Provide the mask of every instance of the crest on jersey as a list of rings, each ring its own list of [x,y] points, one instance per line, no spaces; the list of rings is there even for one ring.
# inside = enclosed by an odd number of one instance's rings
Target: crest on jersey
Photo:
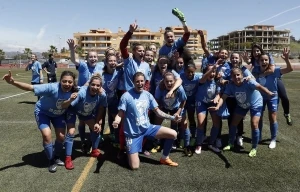
[[[184,86],[184,90],[190,92],[188,91],[192,91],[195,87],[197,85],[193,84],[185,84]]]
[[[88,113],[92,111],[94,110],[92,109],[94,109],[96,105],[96,101],[90,103],[86,102],[85,101],[84,106],[83,109],[84,107],[84,112]]]
[[[215,94],[216,90],[216,85],[212,84],[208,87],[207,92],[207,94],[208,98],[212,98]]]
[[[62,99],[58,99],[56,103],[56,108],[58,109],[62,109],[62,106],[61,106],[64,101],[66,100]]]
[[[145,112],[147,115],[147,107],[148,103],[147,100],[135,100],[136,108],[140,116],[142,116]]]
[[[173,104],[175,103],[176,99],[177,98],[174,97],[170,98],[164,98],[164,102],[169,110],[170,109],[171,109]]]
[[[236,100],[240,103],[244,103],[245,102],[247,97],[245,92],[236,92],[235,94]]]

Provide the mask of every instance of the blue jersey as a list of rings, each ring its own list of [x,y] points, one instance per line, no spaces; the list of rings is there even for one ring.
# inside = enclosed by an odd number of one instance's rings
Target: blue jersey
[[[64,114],[67,111],[61,107],[61,105],[64,101],[69,99],[71,95],[71,92],[64,92],[61,88],[61,84],[59,83],[49,83],[51,84],[33,85],[35,95],[41,97],[37,102],[35,106],[35,112],[41,112],[50,117],[57,117]]]
[[[187,101],[191,101],[195,102],[195,96],[198,89],[198,85],[201,78],[203,74],[201,73],[195,73],[193,79],[189,80],[186,76],[185,73],[184,73],[180,75],[180,76],[182,80],[182,87],[184,88],[186,96],[187,96]]]
[[[253,76],[251,72],[249,72],[251,71],[246,68],[248,67],[242,66],[240,68],[243,74],[243,77],[246,77]],[[233,69],[233,65],[230,63],[229,62],[230,69],[230,73],[226,75],[229,75],[223,79],[230,80],[231,80],[231,70]]]
[[[79,74],[78,81],[78,86],[82,86],[87,83],[94,73],[98,73],[102,74],[102,71],[104,67],[103,62],[99,62],[94,66],[90,66],[88,63],[80,61],[78,69]]]
[[[166,96],[169,91],[167,90],[162,90],[158,87],[156,88],[155,95],[155,100],[156,98],[158,102],[161,103],[164,108],[169,110],[173,110],[179,108],[181,102],[188,100],[187,99],[185,92],[182,86],[181,86],[175,91],[174,92],[174,97],[168,98],[166,98]]]
[[[208,80],[204,83],[199,85],[198,88],[196,95],[196,101],[199,102],[210,103],[216,96],[216,95],[220,93],[220,88],[214,80]]]
[[[262,107],[262,97],[259,91],[255,89],[258,83],[254,80],[250,80],[248,81],[244,80],[240,86],[237,86],[233,83],[229,83],[226,87],[224,94],[229,95],[233,95],[237,101],[238,106],[244,109],[255,108]]]
[[[132,89],[134,87],[133,82],[133,78],[134,74],[138,72],[142,72],[145,76],[145,80],[151,81],[150,80],[151,70],[148,63],[144,62],[138,62],[132,58],[130,57],[128,57],[128,58],[124,60],[124,73],[125,85],[125,89],[128,90]]]
[[[178,71],[176,69],[176,71],[180,76],[183,72],[184,74],[184,68]]]
[[[31,82],[34,83],[40,83],[40,71],[42,70],[42,66],[41,66],[40,62],[36,61],[33,63],[28,65],[28,70],[31,70],[32,72],[32,78]]]
[[[133,89],[132,89],[127,92],[124,93],[121,98],[120,101],[118,109],[124,111],[125,115],[124,116],[125,119],[124,124],[124,132],[125,136],[131,138],[135,138],[139,136],[143,133],[148,129],[150,125],[148,113],[149,109],[152,110],[159,106],[151,94],[145,90],[140,93],[138,93]]]
[[[120,80],[123,75],[123,70],[122,68],[118,68],[114,70],[113,74],[103,73],[102,76],[102,82],[103,86],[102,86],[106,93],[107,97],[107,102],[110,103],[110,101],[115,100],[117,100],[117,95],[116,93],[118,85]]]
[[[106,95],[105,93],[101,93],[101,95],[97,94],[95,96],[91,96],[90,93],[90,88],[87,86],[82,86],[79,91],[77,97],[74,101],[72,101],[71,105],[78,115],[83,116],[88,116],[94,114],[96,114],[99,106],[107,107]]]
[[[277,89],[278,91],[277,84],[277,79],[280,78],[281,74],[280,67],[276,67],[273,73],[264,77],[259,77],[256,79],[258,83],[259,83],[263,86],[269,89],[270,92],[276,93],[274,97],[271,97],[271,101],[272,100],[278,99]],[[270,98],[266,93],[262,92],[261,91],[261,95],[262,95],[264,100],[269,100]]]
[[[170,46],[167,46],[166,44],[161,47],[159,51],[159,55],[164,55],[170,57],[168,58],[172,58],[174,53],[180,48],[184,46],[186,44],[182,37],[178,39],[172,44],[174,45]]]
[[[156,87],[158,87],[160,82],[163,78],[163,76],[159,70],[155,70],[152,75],[151,82],[150,81],[151,85],[150,88],[150,93],[154,95],[155,93]],[[174,70],[169,70],[165,71],[168,72],[168,71],[173,73],[175,77],[175,79],[181,78],[180,77],[180,75]]]

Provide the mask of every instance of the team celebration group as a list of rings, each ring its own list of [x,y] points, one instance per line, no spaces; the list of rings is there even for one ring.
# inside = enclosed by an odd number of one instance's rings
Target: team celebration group
[[[34,114],[37,124],[42,136],[44,150],[49,161],[48,171],[56,172],[58,166],[64,166],[69,170],[73,169],[72,152],[74,136],[76,131],[75,122],[78,117],[78,131],[82,145],[82,151],[95,158],[101,158],[99,147],[103,133],[106,116],[113,140],[120,150],[118,157],[122,159],[126,158],[131,169],[139,169],[139,153],[142,152],[146,155],[162,150],[160,161],[161,164],[175,167],[179,165],[168,156],[173,148],[182,147],[186,156],[194,154],[201,154],[203,144],[207,142],[208,149],[216,153],[233,149],[235,145],[243,146],[244,118],[249,110],[252,138],[252,147],[249,153],[249,157],[256,157],[258,144],[262,139],[262,119],[266,106],[268,111],[270,134],[269,149],[275,148],[278,129],[277,114],[280,98],[288,126],[293,124],[289,112],[289,102],[284,85],[281,80],[282,75],[293,71],[289,58],[289,49],[283,48],[282,57],[286,63],[285,67],[276,67],[272,55],[265,53],[260,45],[253,43],[251,53],[231,53],[227,50],[222,48],[217,52],[209,52],[206,46],[203,31],[198,31],[205,57],[202,61],[201,72],[197,72],[195,64],[189,50],[185,47],[190,35],[183,13],[176,8],[171,11],[183,23],[184,35],[176,41],[172,29],[168,27],[164,31],[165,44],[157,51],[155,44],[145,47],[139,43],[132,43],[130,53],[127,48],[130,39],[133,33],[138,27],[136,21],[130,25],[129,30],[122,39],[120,43],[119,51],[112,48],[106,49],[104,62],[98,62],[98,55],[96,51],[88,51],[86,61],[79,61],[75,59],[76,46],[73,39],[68,40],[71,61],[75,64],[78,72],[78,81],[72,71],[63,71],[57,83],[55,73],[55,63],[51,54],[49,60],[42,65],[37,60],[36,55],[32,55],[26,70],[32,70],[32,80],[31,84],[15,81],[10,71],[2,78],[8,83],[25,91],[33,91],[38,98],[35,107]],[[222,119],[227,119],[228,125],[223,132],[228,130],[230,140],[223,146],[221,140]],[[206,133],[208,112],[212,121],[211,133]],[[163,119],[171,120],[170,128],[162,126]],[[47,73],[48,83],[43,84],[42,69]],[[86,138],[85,128],[86,124],[90,131],[90,138]],[[61,153],[65,147],[65,161],[60,160]],[[241,64],[243,60],[252,67],[247,68]],[[52,141],[51,131],[55,131],[56,139]],[[51,130],[50,122],[54,129]]]

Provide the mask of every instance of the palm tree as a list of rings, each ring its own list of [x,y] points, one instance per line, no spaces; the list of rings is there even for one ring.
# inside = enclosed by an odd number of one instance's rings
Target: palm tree
[[[0,67],[1,65],[2,60],[6,59],[5,58],[5,53],[1,48],[0,51]]]
[[[53,54],[58,52],[56,47],[54,45],[50,45],[50,49],[47,51],[52,54]]]
[[[32,50],[29,48],[25,48],[23,51],[25,56],[26,55],[28,59],[30,54],[31,55],[32,54]]]
[[[67,49],[64,47],[63,47],[60,52],[63,53],[67,53]]]
[[[79,57],[80,58],[81,58],[85,51],[84,50],[82,47],[78,47],[78,45],[75,51],[77,53]]]
[[[49,54],[48,52],[42,52],[42,56],[45,58],[47,58]]]

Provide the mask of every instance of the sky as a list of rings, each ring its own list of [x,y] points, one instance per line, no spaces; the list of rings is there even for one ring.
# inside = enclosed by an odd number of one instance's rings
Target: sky
[[[29,47],[34,51],[42,52],[48,50],[50,45],[56,46],[59,50],[63,47],[67,47],[66,40],[73,37],[73,33],[80,32],[87,32],[91,29],[103,28],[107,28],[116,33],[120,26],[124,31],[128,30],[130,24],[136,19],[139,26],[147,28],[153,31],[158,31],[160,27],[181,25],[178,19],[172,15],[171,10],[176,7],[180,9],[185,15],[188,26],[194,29],[198,29],[207,30],[209,40],[225,34],[234,30],[239,30],[249,25],[260,24],[264,24],[273,25],[279,29],[290,29],[292,35],[299,39],[300,37],[300,0],[192,0],[153,0],[149,1],[135,0],[43,0],[0,0],[0,49],[7,51],[23,51],[25,47]]]

